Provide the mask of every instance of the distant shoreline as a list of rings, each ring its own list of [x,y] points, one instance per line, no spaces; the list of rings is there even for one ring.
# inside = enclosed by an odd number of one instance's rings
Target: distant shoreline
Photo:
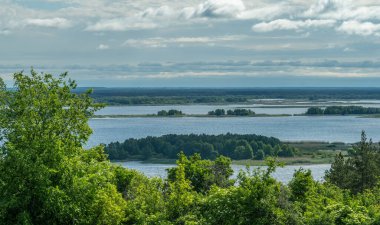
[[[178,118],[189,117],[208,118],[235,118],[240,117],[238,118],[245,117],[289,117],[294,115],[288,114],[259,114],[244,116],[222,115],[224,116],[213,116],[205,114],[187,114],[175,116],[159,116],[155,114],[143,114],[139,115],[95,115],[91,118],[99,119],[106,118]]]
[[[344,116],[355,116],[358,118],[379,118],[380,120],[380,114],[357,114],[335,115],[319,115],[297,114],[259,114],[244,116],[222,115],[224,116],[213,116],[205,114],[188,114],[176,116],[159,116],[155,114],[141,114],[137,115],[95,115],[90,118],[95,119],[108,119],[129,118],[242,118],[263,117],[286,117],[299,116],[318,117],[322,117],[333,116],[337,117]]]

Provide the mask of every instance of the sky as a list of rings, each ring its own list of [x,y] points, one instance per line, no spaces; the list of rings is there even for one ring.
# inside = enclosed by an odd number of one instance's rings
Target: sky
[[[8,84],[12,84],[12,73],[23,70],[27,73],[33,66],[37,71],[58,74],[68,71],[71,78],[77,80],[79,86],[116,87],[306,87],[310,86],[341,87],[380,87],[380,0],[196,0],[113,0],[0,0],[0,75]]]

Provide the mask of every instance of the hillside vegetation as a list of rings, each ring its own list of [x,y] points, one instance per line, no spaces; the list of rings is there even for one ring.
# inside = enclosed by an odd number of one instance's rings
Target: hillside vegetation
[[[4,82],[0,81],[0,123],[2,143],[0,161],[0,224],[63,224],[130,225],[134,224],[189,225],[290,225],[320,225],[371,225],[380,224],[380,149],[362,134],[362,140],[345,156],[338,154],[331,168],[326,174],[326,182],[318,182],[312,179],[311,171],[302,169],[295,171],[293,178],[287,185],[274,179],[271,175],[279,165],[275,159],[270,157],[266,159],[267,168],[241,171],[236,179],[232,179],[231,160],[223,156],[217,156],[213,161],[203,159],[198,152],[189,157],[182,153],[178,154],[177,166],[169,170],[167,179],[149,178],[136,171],[120,167],[110,163],[101,146],[89,149],[83,147],[92,132],[87,121],[101,105],[95,104],[90,97],[90,91],[79,95],[72,92],[76,87],[76,83],[66,78],[66,73],[56,78],[49,74],[40,74],[32,71],[30,76],[22,73],[14,73],[14,89],[7,89]]]

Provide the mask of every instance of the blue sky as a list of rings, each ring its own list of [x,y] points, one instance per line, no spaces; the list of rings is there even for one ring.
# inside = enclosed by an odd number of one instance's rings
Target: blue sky
[[[376,0],[282,0],[164,0],[160,1],[144,0],[37,0],[0,0],[0,76],[10,84],[13,71],[28,70],[32,66],[38,70],[56,74],[66,71],[82,86],[184,86],[209,87],[322,86],[380,86],[380,2]]]

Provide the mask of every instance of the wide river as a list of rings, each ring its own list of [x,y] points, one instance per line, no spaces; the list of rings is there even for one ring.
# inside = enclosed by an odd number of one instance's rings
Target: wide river
[[[370,118],[358,118],[354,116],[291,116],[289,117],[232,117],[216,118],[202,117],[158,118],[124,118],[90,119],[90,125],[94,132],[89,141],[88,145],[93,146],[102,143],[108,143],[114,141],[123,141],[128,138],[142,138],[148,136],[158,136],[166,134],[189,134],[193,133],[198,134],[222,134],[226,133],[249,134],[257,134],[276,137],[285,141],[317,141],[340,142],[353,143],[359,141],[361,130],[367,131],[367,136],[376,141],[380,141],[380,119]]]
[[[144,117],[136,118],[113,118],[91,119],[90,124],[94,132],[88,143],[88,147],[97,145],[101,143],[109,143],[113,141],[123,141],[128,138],[141,138],[149,136],[158,136],[168,134],[189,134],[193,133],[198,134],[222,134],[226,133],[249,134],[257,134],[276,137],[284,141],[316,141],[339,142],[353,143],[359,141],[361,131],[365,130],[368,136],[376,142],[380,140],[380,119],[370,118],[361,118],[354,116],[291,116],[289,117],[235,117],[213,118],[207,117],[151,118]],[[160,110],[177,109],[189,114],[205,114],[209,111],[218,108],[230,109],[244,107],[240,105],[220,106],[194,105],[192,106],[132,106],[108,107],[97,113],[100,115],[136,115],[153,114]],[[165,177],[167,168],[171,167],[174,165],[151,164],[144,164],[137,162],[128,162],[121,165],[138,170],[149,176],[156,176]],[[303,113],[307,110],[304,106],[284,108],[282,107],[264,108],[258,108],[252,107],[256,113],[279,114],[294,114]],[[290,180],[295,169],[301,166],[287,166],[284,168],[280,168],[274,173],[274,177],[281,181],[286,182]],[[331,165],[307,165],[302,167],[310,169],[315,179],[322,180],[324,173]],[[243,166],[234,165],[235,176]],[[371,107],[378,107],[378,101],[376,105]]]

